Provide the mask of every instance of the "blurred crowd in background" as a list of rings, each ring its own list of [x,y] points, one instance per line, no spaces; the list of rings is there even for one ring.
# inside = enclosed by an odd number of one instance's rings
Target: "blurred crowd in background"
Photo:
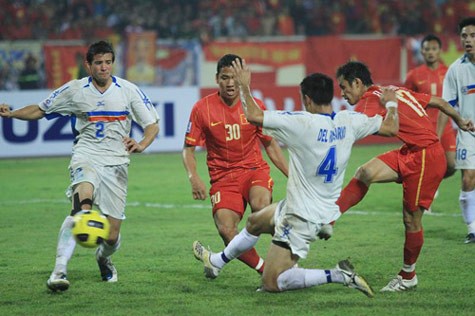
[[[243,41],[254,39],[290,39],[299,36],[336,36],[344,34],[353,35],[363,34],[410,37],[433,33],[440,36],[456,34],[456,28],[461,16],[475,16],[475,0],[231,0],[134,0],[126,1],[104,0],[0,0],[0,90],[33,89],[46,88],[46,75],[42,53],[33,53],[26,48],[10,48],[23,42],[27,48],[39,43],[57,42],[61,45],[73,42],[90,43],[99,39],[127,39],[129,35],[152,31],[159,41],[180,42],[177,40],[192,41],[204,46],[218,39]]]
[[[457,22],[457,12],[475,13],[475,0],[265,0],[142,0],[126,1],[104,0],[0,0],[0,18],[2,25],[0,32],[0,40],[39,39],[79,39],[104,38],[111,34],[148,30],[156,31],[159,38],[197,38],[205,43],[219,37],[275,36],[308,35],[373,34],[408,35],[427,33],[455,33]]]

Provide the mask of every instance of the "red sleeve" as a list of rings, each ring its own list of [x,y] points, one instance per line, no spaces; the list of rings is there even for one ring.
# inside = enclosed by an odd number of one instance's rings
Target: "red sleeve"
[[[417,87],[415,83],[415,71],[413,70],[411,70],[407,75],[406,79],[404,83],[404,87],[405,87],[408,89],[416,91],[417,89]]]
[[[370,117],[372,117],[376,115],[380,115],[384,117],[386,113],[386,108],[381,105],[379,99],[379,97],[375,95],[371,95],[373,96],[366,97],[361,99],[355,106],[354,110],[357,112],[363,113]]]
[[[202,126],[202,120],[200,115],[201,111],[198,109],[201,102],[197,102],[193,107],[190,116],[185,136],[185,144],[191,146],[204,146],[205,142],[205,139],[203,135]]]

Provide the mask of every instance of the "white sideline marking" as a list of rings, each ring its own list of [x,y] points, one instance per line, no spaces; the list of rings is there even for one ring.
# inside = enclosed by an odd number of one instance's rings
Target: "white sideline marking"
[[[132,201],[127,203],[127,207],[140,207],[162,209],[172,209],[176,208],[185,209],[211,209],[211,206],[207,202],[192,204],[173,204],[169,203],[147,202]],[[70,204],[69,200],[60,199],[62,200],[42,199],[30,199],[32,200],[8,201],[0,201],[0,206],[29,204],[38,204],[42,203],[59,204]],[[387,215],[391,215],[400,216],[400,211],[392,212],[368,211],[363,210],[353,209],[346,214],[353,215],[376,216]],[[436,212],[432,211],[431,213],[426,213],[425,216],[453,217],[460,217],[461,214]]]

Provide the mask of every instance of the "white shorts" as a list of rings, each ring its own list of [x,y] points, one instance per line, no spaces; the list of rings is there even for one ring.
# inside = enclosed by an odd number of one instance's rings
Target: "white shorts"
[[[455,169],[475,169],[475,133],[466,132],[458,130],[457,135],[456,144],[456,148]]]
[[[93,199],[93,209],[99,210],[104,214],[114,218],[124,220],[125,218],[125,211],[127,191],[128,181],[128,164],[113,166],[103,166],[93,165],[86,161],[73,159],[69,167],[71,183],[66,192],[67,198],[72,198],[73,191],[76,185],[83,182],[88,182],[92,184],[94,188]]]
[[[312,223],[294,214],[286,214],[285,207],[286,200],[283,200],[278,203],[274,214],[275,232],[272,240],[285,243],[289,246],[292,253],[302,259],[306,258],[310,247],[310,243],[316,240],[317,235],[323,224]]]

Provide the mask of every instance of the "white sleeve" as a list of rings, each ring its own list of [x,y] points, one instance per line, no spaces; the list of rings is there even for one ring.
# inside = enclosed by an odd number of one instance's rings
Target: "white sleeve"
[[[306,112],[302,112],[296,111],[297,112],[277,111],[264,111],[263,130],[264,133],[273,137],[287,145],[291,145],[292,141],[298,138],[303,133],[303,129],[296,128],[296,127],[305,125],[303,122],[306,116]]]
[[[452,105],[452,106],[456,106],[458,102],[457,87],[456,73],[456,69],[455,65],[451,65],[453,66],[450,66],[447,72],[443,82],[443,89],[442,98]]]
[[[39,107],[47,114],[51,114],[56,113],[62,115],[70,115],[75,113],[71,105],[72,98],[74,94],[77,90],[78,82],[76,79],[65,84],[51,93],[46,99],[39,103]]]
[[[132,116],[133,120],[143,128],[151,124],[158,122],[160,118],[155,108],[150,99],[142,90],[133,85],[131,93],[131,101]]]
[[[352,111],[348,111],[351,124],[354,132],[355,138],[357,140],[361,139],[367,136],[374,134],[379,131],[382,123],[383,119],[380,115],[376,115],[372,117],[368,117],[367,115],[360,113]]]

